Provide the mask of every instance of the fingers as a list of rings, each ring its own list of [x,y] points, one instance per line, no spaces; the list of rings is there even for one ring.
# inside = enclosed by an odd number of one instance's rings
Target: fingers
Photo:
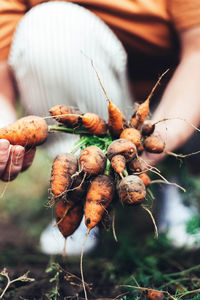
[[[35,156],[36,150],[36,148],[32,148],[32,149],[27,150],[24,155],[23,163],[22,167],[22,171],[24,171],[30,167],[32,163]]]
[[[22,169],[23,161],[24,157],[25,149],[24,147],[16,145],[17,146],[10,146],[10,153],[5,170],[1,178],[4,181],[10,181],[16,178],[19,173]]]
[[[1,176],[4,172],[8,162],[10,150],[10,145],[9,141],[8,141],[4,139],[0,139],[0,178]]]
[[[0,179],[4,181],[10,181],[16,178],[19,173],[29,168],[33,161],[35,154],[36,150],[35,148],[25,151],[25,148],[19,145],[10,145],[9,141],[4,139],[0,139]]]
[[[143,168],[144,166],[143,170],[147,171],[149,168],[155,166],[166,157],[166,153],[157,154],[151,153],[144,151],[141,156],[141,157],[143,161]]]

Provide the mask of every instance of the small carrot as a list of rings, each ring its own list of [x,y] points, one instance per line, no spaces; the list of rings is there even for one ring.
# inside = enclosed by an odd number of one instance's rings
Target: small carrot
[[[161,153],[163,152],[165,147],[165,143],[157,136],[152,135],[148,137],[144,140],[144,146],[145,150],[151,153]]]
[[[117,185],[117,189],[120,200],[124,203],[131,204],[140,204],[144,199],[146,195],[146,189],[142,180],[137,176],[133,175],[131,175],[124,177]]]
[[[149,299],[154,300],[164,300],[164,296],[163,292],[155,290],[148,290],[148,294],[147,294]]]
[[[145,120],[149,113],[149,103],[150,99],[148,97],[142,104],[141,103],[132,117],[130,121],[130,126],[135,128],[139,128],[140,129]]]
[[[62,153],[64,154],[59,154],[55,159],[52,166],[51,177],[51,190],[55,198],[59,198],[60,197],[65,196],[65,194],[70,187],[72,183],[72,177],[71,177],[77,170],[78,164],[76,156],[70,153]]]
[[[142,173],[138,175],[139,177],[143,182],[146,188],[147,187],[150,185],[151,181],[150,177],[145,173]]]
[[[83,127],[90,133],[94,135],[99,135],[97,136],[105,135],[107,132],[107,125],[105,121],[98,115],[94,113],[88,113],[90,112],[86,113],[82,116],[81,117]]]
[[[134,156],[135,158],[136,152],[136,146],[130,141],[126,139],[116,139],[118,140],[114,140],[109,146],[107,150],[107,155],[110,161],[111,161],[112,157],[119,154],[124,156],[126,160],[126,161],[130,161]]]
[[[141,143],[141,135],[140,131],[134,128],[127,128],[123,130],[120,135],[120,138],[130,140],[137,148]]]
[[[0,139],[6,139],[13,145],[20,145],[25,147],[30,148],[37,146],[45,142],[48,133],[48,129],[46,121],[42,118],[37,116],[28,116],[22,118],[7,126],[2,128],[0,128]]]
[[[49,111],[50,113],[56,120],[57,121],[61,123],[66,124],[66,126],[70,128],[74,128],[78,126],[79,124],[79,117],[84,114],[77,108],[77,107],[61,105],[55,105],[57,106],[53,106]]]
[[[111,161],[111,165],[112,167],[115,171],[117,173],[122,176],[122,175],[124,172],[126,165],[126,160],[124,156],[119,154],[120,155],[116,155],[112,157]]]
[[[128,127],[127,126],[127,121],[124,115],[123,114],[115,104],[108,99],[109,102],[108,107],[108,124],[109,130],[112,136],[117,137],[119,137],[124,128]]]
[[[128,126],[127,120],[125,118],[123,114],[117,106],[110,100],[104,87],[102,83],[99,75],[96,69],[92,60],[91,59],[91,63],[94,70],[97,76],[98,80],[108,102],[108,124],[109,132],[110,132],[112,136],[119,137],[120,134],[123,129]]]
[[[58,224],[58,227],[60,231],[65,238],[73,234],[78,227],[82,219],[83,215],[83,208],[81,204],[80,206],[80,203],[75,205],[71,203],[67,203],[62,200],[61,200],[57,203],[55,211],[56,219],[56,220]]]
[[[94,145],[87,147],[82,151],[80,156],[79,158],[79,162],[80,170],[81,170],[89,176],[92,175],[96,175],[102,173],[103,173],[104,170],[106,166],[106,157],[104,153],[101,149]]]
[[[144,168],[142,161],[136,157],[134,158],[129,162],[128,163],[128,167],[129,171],[134,172],[142,172]]]
[[[132,117],[130,122],[130,126],[134,127],[135,128],[141,128],[149,113],[149,109],[150,99],[152,98],[153,94],[160,82],[163,77],[169,70],[168,68],[158,79],[156,83],[153,87],[150,93],[147,98],[143,103],[139,105]]]
[[[100,221],[106,209],[109,205],[113,199],[114,193],[114,182],[111,176],[107,175],[99,175],[93,180],[92,180],[91,184],[87,193],[84,211],[85,211],[85,223],[88,229],[89,230],[90,230],[96,226]]]
[[[152,121],[148,120],[146,120],[143,125],[142,128],[142,134],[143,136],[147,136],[151,135],[154,131],[155,127],[155,125]]]

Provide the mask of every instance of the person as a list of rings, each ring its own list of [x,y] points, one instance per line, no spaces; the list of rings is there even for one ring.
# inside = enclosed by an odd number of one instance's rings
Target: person
[[[50,107],[55,104],[65,104],[78,106],[81,110],[97,112],[104,117],[106,116],[106,102],[88,57],[93,59],[107,93],[125,114],[131,113],[134,96],[140,99],[146,96],[158,76],[169,67],[173,71],[159,103],[152,116],[152,120],[170,119],[157,125],[155,130],[165,141],[167,151],[173,151],[185,143],[192,134],[195,128],[190,125],[198,126],[200,119],[199,83],[200,55],[200,8],[197,0],[191,2],[187,0],[152,0],[132,1],[128,0],[118,1],[111,0],[107,1],[91,0],[77,1],[5,0],[0,0],[0,118],[2,126],[13,121],[16,117],[15,110],[15,102],[18,94],[27,114],[46,116]],[[0,179],[5,180],[14,179],[19,173],[30,166],[33,160],[35,151],[27,153],[23,147],[10,145],[7,140],[0,140]],[[51,156],[70,149],[76,138],[59,135],[50,138],[48,145],[48,150]],[[142,157],[150,164],[155,166],[166,154],[157,155],[146,153]]]

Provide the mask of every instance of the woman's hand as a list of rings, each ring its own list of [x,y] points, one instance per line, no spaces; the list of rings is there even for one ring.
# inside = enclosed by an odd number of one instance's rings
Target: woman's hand
[[[148,164],[152,165],[156,164],[167,155],[167,152],[172,152],[182,146],[190,137],[194,131],[194,126],[198,127],[200,123],[200,86],[199,82],[200,74],[200,26],[184,31],[180,35],[182,50],[180,62],[170,81],[158,106],[153,115],[152,120],[157,123],[155,130],[155,134],[160,136],[165,143],[165,153],[158,155],[159,154],[144,153],[142,157]],[[158,123],[163,119],[168,119],[168,120]]]
[[[22,171],[26,170],[32,163],[35,155],[35,148],[33,149],[25,150],[25,148],[21,146],[17,145],[11,145],[8,140],[0,139],[0,179],[4,181],[10,181],[16,178],[18,174]]]

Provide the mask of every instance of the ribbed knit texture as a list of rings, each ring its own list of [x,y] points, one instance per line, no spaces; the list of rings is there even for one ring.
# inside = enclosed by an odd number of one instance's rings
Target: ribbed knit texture
[[[127,57],[124,49],[122,45],[111,30],[97,17],[86,9],[75,4],[63,2],[52,2],[38,5],[29,11],[21,21],[18,26],[15,34],[10,54],[9,62],[14,71],[19,88],[20,94],[20,98],[25,108],[26,114],[34,114],[42,116],[48,116],[48,111],[53,105],[62,104],[78,106],[84,112],[95,112],[107,119],[107,102],[90,61],[87,57],[93,60],[100,77],[110,99],[123,110],[125,114],[129,113],[130,116],[132,103],[127,84],[126,71]],[[60,152],[69,151],[76,138],[61,133],[51,136],[51,142],[49,146],[50,153],[54,156]]]

